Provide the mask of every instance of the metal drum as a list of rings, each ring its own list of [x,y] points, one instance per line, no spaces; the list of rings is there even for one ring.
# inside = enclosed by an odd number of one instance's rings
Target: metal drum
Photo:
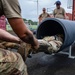
[[[50,36],[58,34],[63,34],[64,37],[63,38],[64,41],[62,46],[60,50],[59,51],[69,46],[74,42],[75,38],[75,21],[73,21],[62,19],[50,18],[45,19],[43,22],[40,23],[37,29],[37,34],[36,32],[37,39],[41,39],[46,36]]]

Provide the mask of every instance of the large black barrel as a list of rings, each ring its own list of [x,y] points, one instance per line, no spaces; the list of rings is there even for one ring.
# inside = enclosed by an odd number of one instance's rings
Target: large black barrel
[[[50,36],[58,34],[63,34],[64,35],[63,39],[64,41],[62,46],[60,50],[61,50],[69,46],[74,42],[75,38],[75,21],[66,20],[62,19],[48,18],[46,19],[42,22],[41,23],[38,27],[36,36],[37,36],[38,39],[41,39],[46,36]]]

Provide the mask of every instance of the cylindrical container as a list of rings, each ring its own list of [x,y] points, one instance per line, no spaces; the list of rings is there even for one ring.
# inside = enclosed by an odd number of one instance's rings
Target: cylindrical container
[[[63,38],[64,41],[62,46],[59,51],[69,46],[74,42],[75,38],[75,21],[73,21],[62,19],[50,18],[45,19],[43,22],[41,22],[37,29],[37,34],[36,35],[38,39],[41,39],[46,36],[52,36],[58,34],[63,34],[64,37]]]

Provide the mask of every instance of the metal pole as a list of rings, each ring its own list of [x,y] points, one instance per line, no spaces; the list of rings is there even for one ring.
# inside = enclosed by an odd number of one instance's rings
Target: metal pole
[[[38,15],[38,0],[37,1],[37,17]]]
[[[37,22],[38,20],[38,0],[37,1]],[[38,21],[37,24],[38,26]]]

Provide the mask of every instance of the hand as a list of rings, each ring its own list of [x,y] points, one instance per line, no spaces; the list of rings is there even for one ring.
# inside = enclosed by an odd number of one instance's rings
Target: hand
[[[39,44],[38,40],[34,37],[34,40],[35,44],[36,45],[32,46],[32,48],[37,49],[39,48]]]

